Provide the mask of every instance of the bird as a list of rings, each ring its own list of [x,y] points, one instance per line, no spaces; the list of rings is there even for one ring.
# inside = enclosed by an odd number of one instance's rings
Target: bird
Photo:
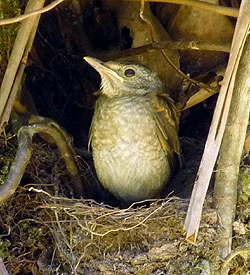
[[[102,185],[111,193],[122,202],[129,204],[136,202],[154,198],[158,198],[178,165],[178,157],[180,154],[180,149],[178,133],[178,115],[173,102],[166,92],[163,89],[163,85],[157,74],[153,71],[145,66],[131,61],[111,61],[103,62],[97,59],[87,56],[83,59],[96,70],[101,75],[101,84],[100,89],[97,93],[98,96],[90,129],[89,145],[92,149],[94,165],[98,177]]]

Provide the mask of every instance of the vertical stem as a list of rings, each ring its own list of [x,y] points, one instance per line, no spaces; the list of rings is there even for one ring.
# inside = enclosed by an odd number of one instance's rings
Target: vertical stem
[[[214,195],[214,201],[217,211],[221,228],[219,236],[221,257],[224,258],[230,253],[232,241],[232,225],[235,215],[237,196],[237,185],[239,170],[240,160],[244,143],[249,116],[250,106],[250,98],[249,94],[250,88],[250,39],[248,37],[244,47],[242,55],[236,76],[235,84],[227,122],[221,146],[216,177]]]

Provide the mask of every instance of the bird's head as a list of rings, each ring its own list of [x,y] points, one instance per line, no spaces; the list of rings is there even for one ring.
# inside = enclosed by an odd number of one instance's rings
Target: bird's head
[[[143,95],[151,93],[158,92],[162,90],[162,83],[155,72],[146,67],[136,63],[132,62],[113,62],[115,61],[102,62],[99,60],[89,57],[84,57],[85,61],[87,61],[101,76],[102,81],[101,84],[101,93],[102,93],[110,97],[125,95]]]

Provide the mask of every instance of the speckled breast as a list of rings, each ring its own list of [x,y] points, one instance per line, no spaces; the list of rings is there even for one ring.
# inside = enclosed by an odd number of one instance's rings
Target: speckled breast
[[[126,202],[133,202],[157,196],[164,186],[168,179],[170,174],[170,170],[168,160],[157,135],[156,124],[153,114],[153,109],[147,96],[139,97],[130,97],[115,98],[108,100],[101,95],[96,104],[97,106],[93,119],[91,129],[91,140],[93,151],[94,163],[99,179],[105,188],[106,188],[117,197]]]

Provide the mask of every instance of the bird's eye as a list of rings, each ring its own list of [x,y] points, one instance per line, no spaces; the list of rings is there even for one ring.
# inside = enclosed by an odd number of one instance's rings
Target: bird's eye
[[[131,77],[135,75],[135,71],[134,70],[130,68],[131,69],[127,69],[124,71],[124,75],[127,77]]]

